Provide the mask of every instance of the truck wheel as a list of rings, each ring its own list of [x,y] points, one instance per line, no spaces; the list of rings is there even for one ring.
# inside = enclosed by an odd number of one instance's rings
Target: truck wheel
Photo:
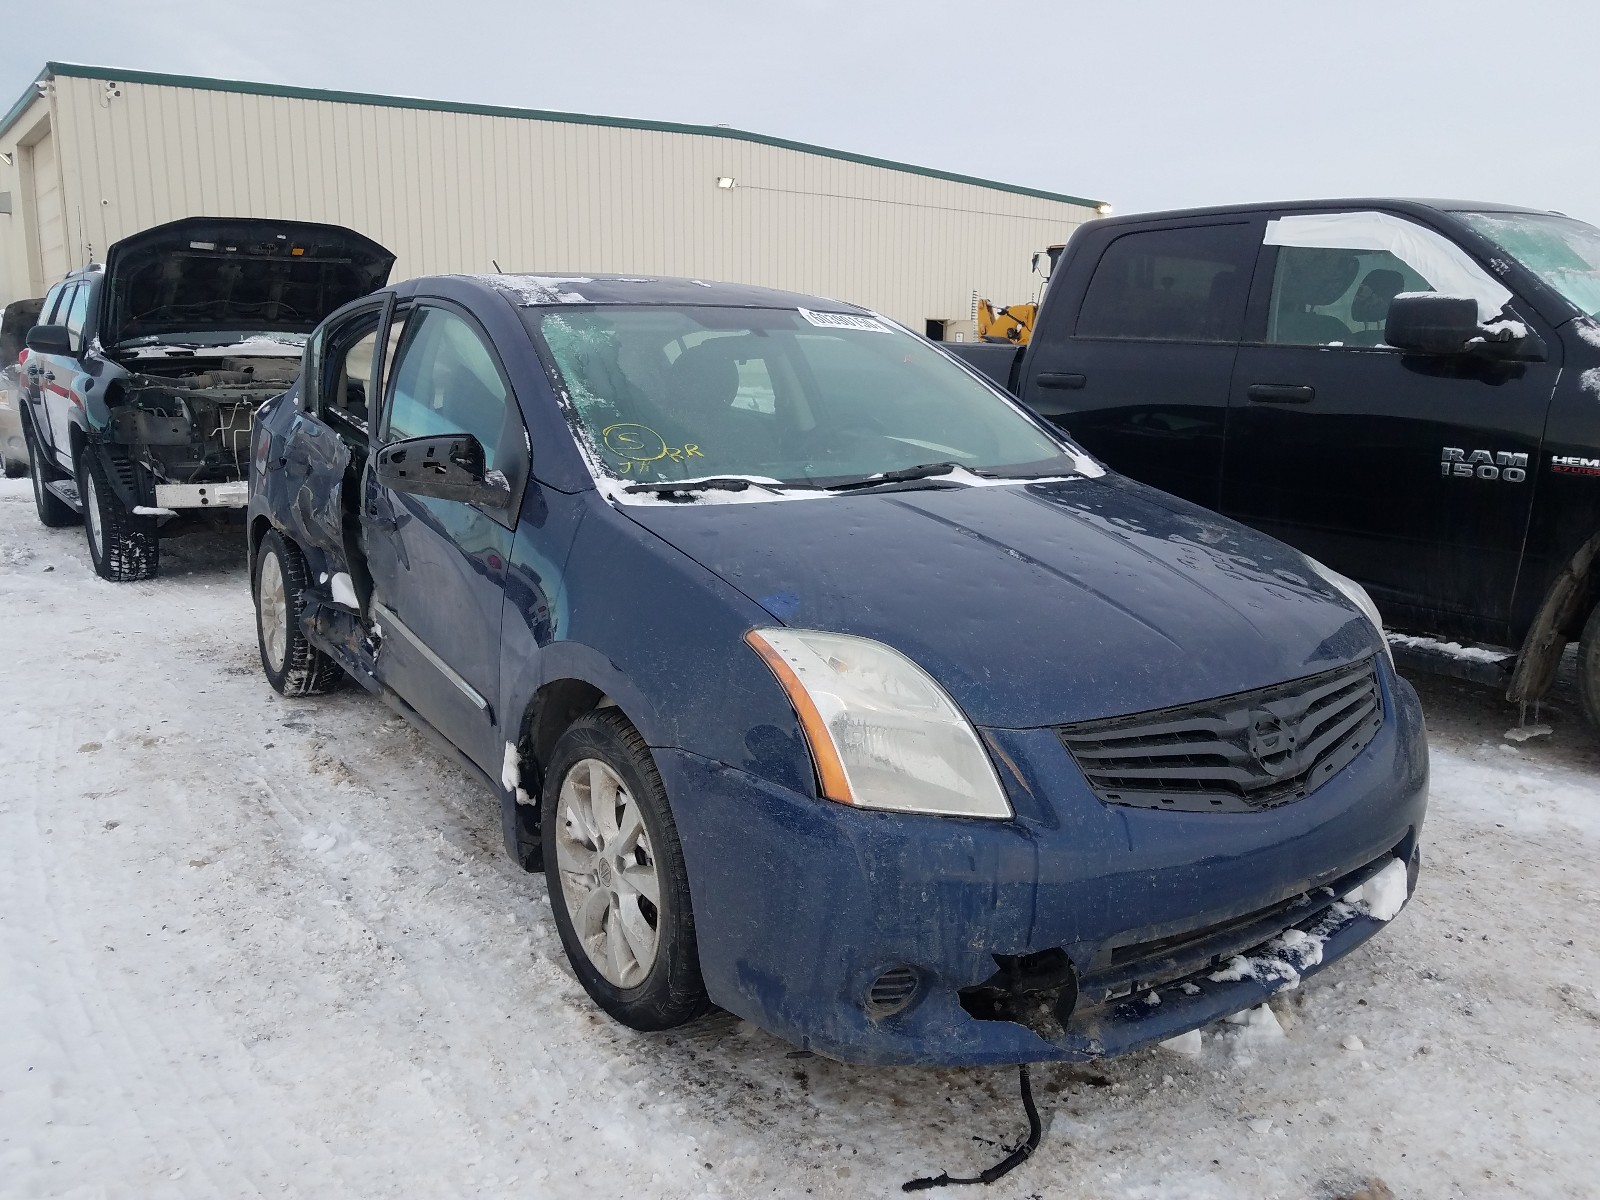
[[[24,422],[24,433],[31,459],[31,476],[37,515],[42,525],[52,528],[64,528],[77,522],[80,516],[67,504],[46,487],[46,483],[60,477],[60,472],[55,471],[45,453],[38,444],[32,431],[30,423]]]
[[[1600,730],[1600,603],[1590,616],[1580,637],[1577,667],[1577,683],[1584,714],[1592,726]]]
[[[102,455],[85,445],[77,455],[77,479],[88,546],[93,567],[100,577],[114,582],[130,582],[156,577],[159,565],[159,538],[153,518],[135,515],[126,508],[111,486]]]
[[[606,709],[581,716],[556,742],[542,795],[542,845],[551,908],[566,954],[580,982],[598,1005],[625,1026],[646,1031],[672,1028],[693,1019],[709,1007],[701,974],[685,863],[662,782],[644,740],[617,709]]]
[[[254,572],[259,654],[264,672],[271,686],[282,695],[294,697],[318,694],[328,691],[342,679],[342,667],[306,640],[299,623],[308,589],[309,572],[298,549],[273,530],[264,537],[258,552]]]

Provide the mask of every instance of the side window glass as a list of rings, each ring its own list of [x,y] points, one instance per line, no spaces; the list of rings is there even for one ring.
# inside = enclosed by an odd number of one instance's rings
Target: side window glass
[[[365,322],[368,332],[359,333],[360,323],[350,334],[356,338],[353,342],[344,337],[337,343],[324,370],[322,409],[325,416],[336,418],[365,433],[370,422],[368,389],[376,340],[376,313]]]
[[[1096,268],[1078,315],[1076,335],[1086,337],[1215,342],[1238,341],[1255,251],[1250,226],[1242,223],[1137,232],[1123,235],[1110,243]]]
[[[415,437],[469,432],[483,445],[487,463],[495,461],[509,395],[489,349],[475,329],[464,319],[442,308],[421,307],[410,317],[409,330],[394,371],[393,395],[383,441],[390,442]]]
[[[86,320],[91,288],[90,284],[84,283],[78,286],[73,293],[70,302],[65,307],[65,315],[61,322],[66,326],[74,348],[82,351],[81,339]]]
[[[1435,231],[1387,213],[1354,212],[1283,217],[1268,223],[1264,243],[1278,247],[1268,318],[1267,341],[1276,344],[1319,346],[1380,346],[1390,305],[1397,294],[1434,291],[1477,299],[1482,320],[1498,315],[1511,293],[1482,270],[1464,251]]]
[[[60,302],[64,292],[70,290],[67,285],[59,284],[48,290],[37,324],[45,325],[61,323],[58,319],[58,311],[61,307]]]

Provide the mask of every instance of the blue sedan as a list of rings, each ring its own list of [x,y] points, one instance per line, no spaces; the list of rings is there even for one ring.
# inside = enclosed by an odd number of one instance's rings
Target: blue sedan
[[[350,677],[404,714],[499,796],[506,849],[528,870],[544,870],[556,925],[576,974],[598,1006],[634,1029],[668,1029],[719,1005],[803,1047],[858,1063],[993,1064],[1106,1057],[1191,1030],[1297,984],[1383,929],[1415,889],[1427,786],[1426,740],[1416,694],[1392,669],[1376,612],[1361,588],[1282,544],[1113,473],[934,345],[873,312],[822,298],[696,280],[455,275],[412,280],[345,306],[312,334],[297,387],[260,408],[253,428],[248,527],[262,669],[280,693],[311,695]]]

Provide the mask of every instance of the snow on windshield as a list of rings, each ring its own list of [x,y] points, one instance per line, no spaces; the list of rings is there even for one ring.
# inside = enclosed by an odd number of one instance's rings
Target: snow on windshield
[[[1600,316],[1600,229],[1581,221],[1554,214],[1505,212],[1462,212],[1457,214],[1468,226],[1488,238],[1588,316]]]

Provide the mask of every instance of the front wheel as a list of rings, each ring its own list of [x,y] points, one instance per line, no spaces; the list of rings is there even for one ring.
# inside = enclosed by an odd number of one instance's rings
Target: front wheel
[[[285,696],[308,696],[328,691],[341,679],[342,671],[338,664],[306,639],[299,625],[308,588],[309,574],[300,550],[274,530],[265,535],[258,551],[254,574],[259,653],[264,672],[273,689]]]
[[[691,1020],[709,1007],[702,980],[684,858],[662,782],[644,740],[618,710],[607,708],[580,717],[555,745],[542,796],[542,842],[551,907],[565,951],[580,982],[598,1005],[625,1026],[644,1031],[668,1029]]]
[[[88,546],[93,567],[101,578],[118,582],[137,581],[156,577],[159,565],[159,537],[154,519],[130,511],[113,489],[102,455],[86,444],[80,451],[77,460],[77,479]]]
[[[29,422],[24,419],[24,437],[28,447],[31,461],[30,473],[37,514],[42,525],[51,528],[62,528],[70,526],[79,520],[79,516],[70,506],[47,487],[47,483],[62,474],[52,468],[46,453],[39,444]]]

